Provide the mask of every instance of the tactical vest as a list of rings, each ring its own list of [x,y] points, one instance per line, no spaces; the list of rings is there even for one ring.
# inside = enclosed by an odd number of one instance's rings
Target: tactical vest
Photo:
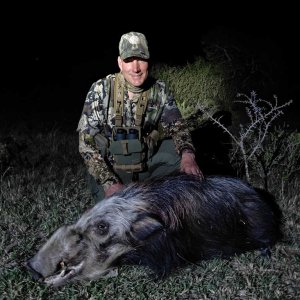
[[[115,120],[115,125],[112,131],[112,136],[108,150],[113,157],[114,161],[113,168],[116,170],[122,170],[128,172],[142,172],[145,168],[145,162],[147,151],[147,144],[142,134],[142,130],[143,120],[147,107],[149,90],[143,92],[137,102],[135,117],[135,127],[127,127],[123,125],[124,88],[118,79],[118,75],[116,75],[115,80],[111,79],[111,89],[109,102],[114,100]]]

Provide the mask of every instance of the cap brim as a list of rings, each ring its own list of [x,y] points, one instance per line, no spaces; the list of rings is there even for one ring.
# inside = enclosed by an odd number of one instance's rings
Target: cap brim
[[[147,60],[151,57],[150,56],[144,53],[138,52],[132,52],[126,53],[127,52],[120,54],[121,59],[123,60],[133,57],[141,58]]]

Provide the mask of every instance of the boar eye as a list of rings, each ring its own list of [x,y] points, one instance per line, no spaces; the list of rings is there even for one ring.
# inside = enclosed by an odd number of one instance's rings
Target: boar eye
[[[79,234],[81,233],[77,234],[76,244],[79,244],[83,239],[83,234]]]
[[[108,232],[109,227],[108,223],[107,223],[103,221],[102,221],[98,223],[97,224],[97,231],[100,235],[104,235],[105,234]]]

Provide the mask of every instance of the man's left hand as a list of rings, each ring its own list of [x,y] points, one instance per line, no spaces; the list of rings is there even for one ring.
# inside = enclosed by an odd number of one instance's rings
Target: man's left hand
[[[203,174],[198,165],[195,158],[195,154],[191,152],[183,152],[182,155],[181,159],[181,163],[180,168],[181,172],[184,172],[188,174],[192,174],[198,176],[201,180],[204,178]]]

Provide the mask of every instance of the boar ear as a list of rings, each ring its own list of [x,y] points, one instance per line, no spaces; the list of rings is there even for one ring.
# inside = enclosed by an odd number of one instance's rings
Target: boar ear
[[[145,240],[149,238],[163,230],[164,228],[163,224],[154,216],[153,216],[149,214],[145,214],[141,216],[132,224],[131,229],[131,233],[133,237],[137,240]]]

